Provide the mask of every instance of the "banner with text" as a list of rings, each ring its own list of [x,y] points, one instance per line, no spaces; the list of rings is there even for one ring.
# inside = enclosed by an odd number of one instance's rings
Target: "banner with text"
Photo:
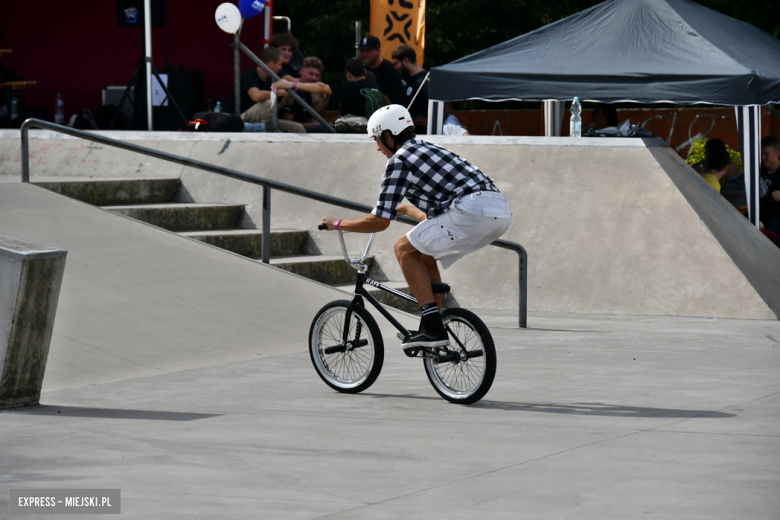
[[[370,33],[380,39],[381,47],[381,56],[386,59],[392,61],[392,51],[402,44],[409,44],[416,52],[418,65],[423,66],[425,41],[425,0],[371,0]]]

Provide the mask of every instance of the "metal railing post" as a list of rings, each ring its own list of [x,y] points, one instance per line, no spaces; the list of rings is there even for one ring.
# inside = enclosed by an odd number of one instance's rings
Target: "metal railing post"
[[[32,118],[26,120],[20,128],[22,144],[21,143],[22,182],[29,182],[29,129],[35,127],[45,129],[134,152],[239,180],[263,186],[263,199],[262,248],[261,261],[267,265],[270,261],[271,190],[273,189],[359,212],[370,213],[373,207],[291,185],[277,181],[259,177],[242,172],[138,145],[102,136],[97,134]],[[489,245],[518,252],[519,258],[519,328],[527,328],[527,253],[521,244],[499,239]],[[412,225],[418,225],[417,221],[407,216],[400,216],[395,220]]]
[[[241,115],[240,84],[240,53],[238,45],[240,42],[240,38],[239,34],[234,34],[234,101],[234,113],[239,116]]]
[[[29,133],[28,135],[29,128],[27,125],[27,121],[24,122],[21,128],[21,151],[22,173],[22,183],[29,183],[30,178],[29,173]]]
[[[267,185],[263,187],[263,202],[262,225],[262,241],[261,245],[262,249],[261,255],[262,259],[262,263],[269,264],[270,262],[271,234],[271,188]]]
[[[519,268],[519,328],[527,328],[527,254],[524,248],[521,247],[522,251],[518,251],[520,265]]]
[[[360,50],[359,46],[361,41],[362,33],[362,25],[361,21],[355,21],[355,47],[356,57],[360,59]]]

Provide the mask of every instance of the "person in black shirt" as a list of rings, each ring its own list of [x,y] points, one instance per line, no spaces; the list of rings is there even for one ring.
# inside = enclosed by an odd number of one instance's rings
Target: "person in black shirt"
[[[400,73],[395,68],[391,62],[383,58],[380,53],[380,42],[378,38],[374,36],[366,36],[359,45],[360,53],[360,59],[362,60],[367,71],[373,73],[377,80],[377,84],[381,92],[389,99],[391,103],[396,104],[401,102],[404,89]]]
[[[245,122],[262,122],[268,124],[272,122],[273,108],[271,97],[272,79],[261,66],[245,71],[241,77],[241,108],[248,107],[242,112],[241,117]],[[260,59],[272,71],[278,75],[283,63],[281,52],[277,48],[268,46],[260,55]],[[283,132],[305,133],[305,129],[300,124],[280,118],[278,122],[278,128]],[[277,94],[281,99],[289,96],[286,91],[282,91]]]
[[[302,105],[295,103],[293,105],[284,109],[282,115],[285,119],[294,121],[302,124],[308,133],[313,133],[326,132],[325,128],[318,123],[311,114],[304,109]],[[313,56],[309,56],[304,59],[302,67],[300,71],[300,83],[318,83],[324,70],[323,62],[318,58]],[[324,94],[314,94],[302,90],[298,92],[301,98],[319,113],[323,118],[329,102],[329,96]]]
[[[352,58],[346,61],[345,70],[347,82],[337,85],[329,85],[322,83],[297,83],[298,90],[319,94],[328,94],[341,103],[341,115],[349,114],[369,118],[381,105],[381,95],[377,86],[365,78],[365,68],[361,60],[357,58]],[[293,82],[283,79],[274,84],[280,89],[290,89],[295,87]]]
[[[407,107],[414,120],[416,134],[427,134],[429,90],[428,83],[425,79],[428,72],[417,64],[416,53],[410,45],[402,44],[393,51],[392,56],[394,65],[407,85],[401,104]],[[415,103],[409,106],[413,98]]]
[[[775,136],[769,135],[762,138],[761,145],[761,157],[762,161],[761,170],[761,175],[767,182],[769,186],[767,194],[760,200],[761,207],[759,215],[764,223],[766,228],[776,234],[780,235],[780,140]]]
[[[269,42],[269,46],[277,48],[281,51],[283,60],[282,70],[276,74],[281,78],[288,79],[294,81],[300,77],[300,61],[297,69],[292,62],[292,59],[299,46],[298,39],[289,33],[283,32],[274,35]]]

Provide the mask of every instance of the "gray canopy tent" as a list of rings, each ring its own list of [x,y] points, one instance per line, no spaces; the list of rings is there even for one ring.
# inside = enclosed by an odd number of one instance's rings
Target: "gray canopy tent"
[[[441,133],[443,102],[475,99],[491,101],[526,100],[565,101],[577,96],[583,101],[694,104],[699,103],[736,106],[751,221],[758,226],[758,180],[760,165],[760,106],[780,101],[780,40],[751,25],[734,19],[687,0],[609,0],[574,15],[503,43],[431,70],[430,82],[429,133]],[[557,116],[547,120],[561,121]]]

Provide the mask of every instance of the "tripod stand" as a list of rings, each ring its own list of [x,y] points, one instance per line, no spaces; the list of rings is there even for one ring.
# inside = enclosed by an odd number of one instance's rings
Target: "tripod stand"
[[[142,69],[148,61],[150,64],[153,58],[147,57],[139,61],[130,81],[124,91],[119,103],[118,108],[108,128],[109,130],[113,129],[116,120],[125,102],[129,101],[133,107],[133,122],[138,116],[138,110],[139,100],[146,99],[141,94],[140,89],[136,88],[135,100],[129,99],[129,91],[135,85],[139,74],[143,75]],[[165,98],[162,100],[161,105],[166,100],[170,100],[183,121],[184,127],[189,123],[157,71],[152,64],[151,70],[165,94]]]

